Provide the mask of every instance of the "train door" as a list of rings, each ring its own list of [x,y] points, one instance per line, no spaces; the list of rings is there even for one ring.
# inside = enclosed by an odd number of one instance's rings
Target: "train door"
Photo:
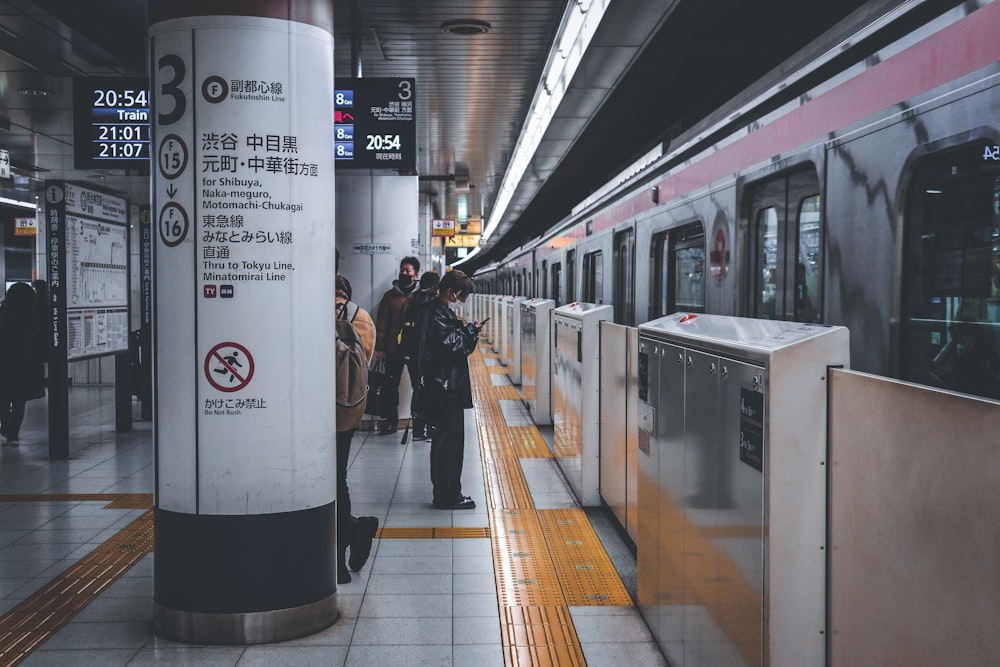
[[[548,264],[547,260],[543,260],[541,264],[541,278],[539,284],[539,298],[548,299]]]
[[[614,309],[615,323],[627,326],[635,326],[635,230],[630,228],[616,233],[614,237],[614,269],[615,273],[614,296]]]
[[[977,144],[927,157],[915,165],[907,187],[904,228],[900,330],[900,378],[1000,400],[1000,147]]]
[[[551,297],[555,302],[557,307],[563,304],[560,299],[562,284],[562,270],[561,263],[553,263],[551,275],[552,277],[552,284]]]
[[[567,277],[566,284],[566,303],[572,303],[576,301],[576,250],[568,250],[566,258],[567,269],[566,270]]]
[[[584,254],[583,261],[582,290],[582,301],[597,304],[603,304],[603,254],[600,250]]]
[[[653,239],[652,249],[653,257],[650,320],[679,311],[700,313],[705,312],[705,238],[704,225],[699,221],[657,234]]]
[[[748,286],[751,290],[748,300],[749,312],[752,317],[815,323],[821,322],[822,286],[822,219],[818,177],[811,170],[791,173],[750,186],[750,207],[748,219],[750,224],[750,253]]]

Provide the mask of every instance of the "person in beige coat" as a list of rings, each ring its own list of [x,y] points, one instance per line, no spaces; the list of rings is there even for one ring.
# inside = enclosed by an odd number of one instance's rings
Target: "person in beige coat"
[[[342,431],[338,428],[336,435],[337,471],[337,544],[338,551],[337,570],[337,584],[349,583],[351,578],[346,557],[347,547],[351,548],[350,568],[356,572],[364,565],[370,553],[373,539],[378,529],[378,518],[373,516],[354,517],[351,513],[351,502],[347,480],[347,467],[352,439],[357,428],[350,428]],[[351,322],[357,330],[369,362],[373,356],[376,333],[374,322],[368,312],[359,307]],[[351,299],[352,289],[349,280],[341,274],[336,275],[336,308],[338,317]]]

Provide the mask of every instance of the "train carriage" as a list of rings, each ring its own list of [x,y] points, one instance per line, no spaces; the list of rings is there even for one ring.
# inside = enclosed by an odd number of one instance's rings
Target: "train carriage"
[[[1000,24],[1000,4],[968,2],[943,11],[932,1],[899,5],[881,17],[862,11],[813,45],[811,60],[799,55],[773,75],[686,134],[648,167],[581,205],[549,233],[503,260],[496,270],[507,293],[614,305],[616,323],[632,326],[678,310],[843,325],[852,331],[852,364],[855,369],[1000,399],[1000,143],[997,118],[1000,44],[993,35]]]

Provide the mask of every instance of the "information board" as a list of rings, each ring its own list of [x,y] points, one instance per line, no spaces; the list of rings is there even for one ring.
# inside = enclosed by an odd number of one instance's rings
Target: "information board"
[[[54,330],[63,333],[67,359],[72,360],[127,351],[129,343],[129,272],[128,203],[126,199],[72,183],[54,182],[47,186],[46,195],[52,222],[58,229],[57,235],[49,234],[50,248],[50,286],[60,298],[59,309],[53,313],[57,320]]]
[[[393,169],[403,171],[414,171],[416,162],[416,142],[415,119],[416,101],[415,78],[362,78],[349,80],[335,90],[335,156],[338,168]]]

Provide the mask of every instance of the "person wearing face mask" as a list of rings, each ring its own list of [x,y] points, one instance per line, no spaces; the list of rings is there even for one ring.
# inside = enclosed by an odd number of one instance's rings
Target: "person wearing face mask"
[[[443,389],[438,399],[443,405],[441,419],[433,433],[430,456],[430,467],[433,490],[433,506],[438,509],[473,509],[476,505],[471,498],[463,495],[461,485],[465,440],[464,410],[473,407],[470,374],[467,357],[475,350],[483,323],[475,322],[467,325],[457,317],[451,306],[464,301],[473,291],[473,280],[460,270],[452,270],[443,277],[438,287],[438,298],[428,306],[426,324],[423,328],[422,346],[424,382]]]
[[[377,306],[375,324],[376,328],[375,359],[386,363],[386,373],[398,395],[398,388],[404,364],[402,352],[398,348],[398,336],[401,329],[408,296],[418,288],[417,277],[420,270],[420,262],[416,257],[407,256],[400,261],[398,278],[392,282],[392,288],[384,293]],[[398,428],[398,414],[385,420],[378,432],[383,435],[396,432]]]

